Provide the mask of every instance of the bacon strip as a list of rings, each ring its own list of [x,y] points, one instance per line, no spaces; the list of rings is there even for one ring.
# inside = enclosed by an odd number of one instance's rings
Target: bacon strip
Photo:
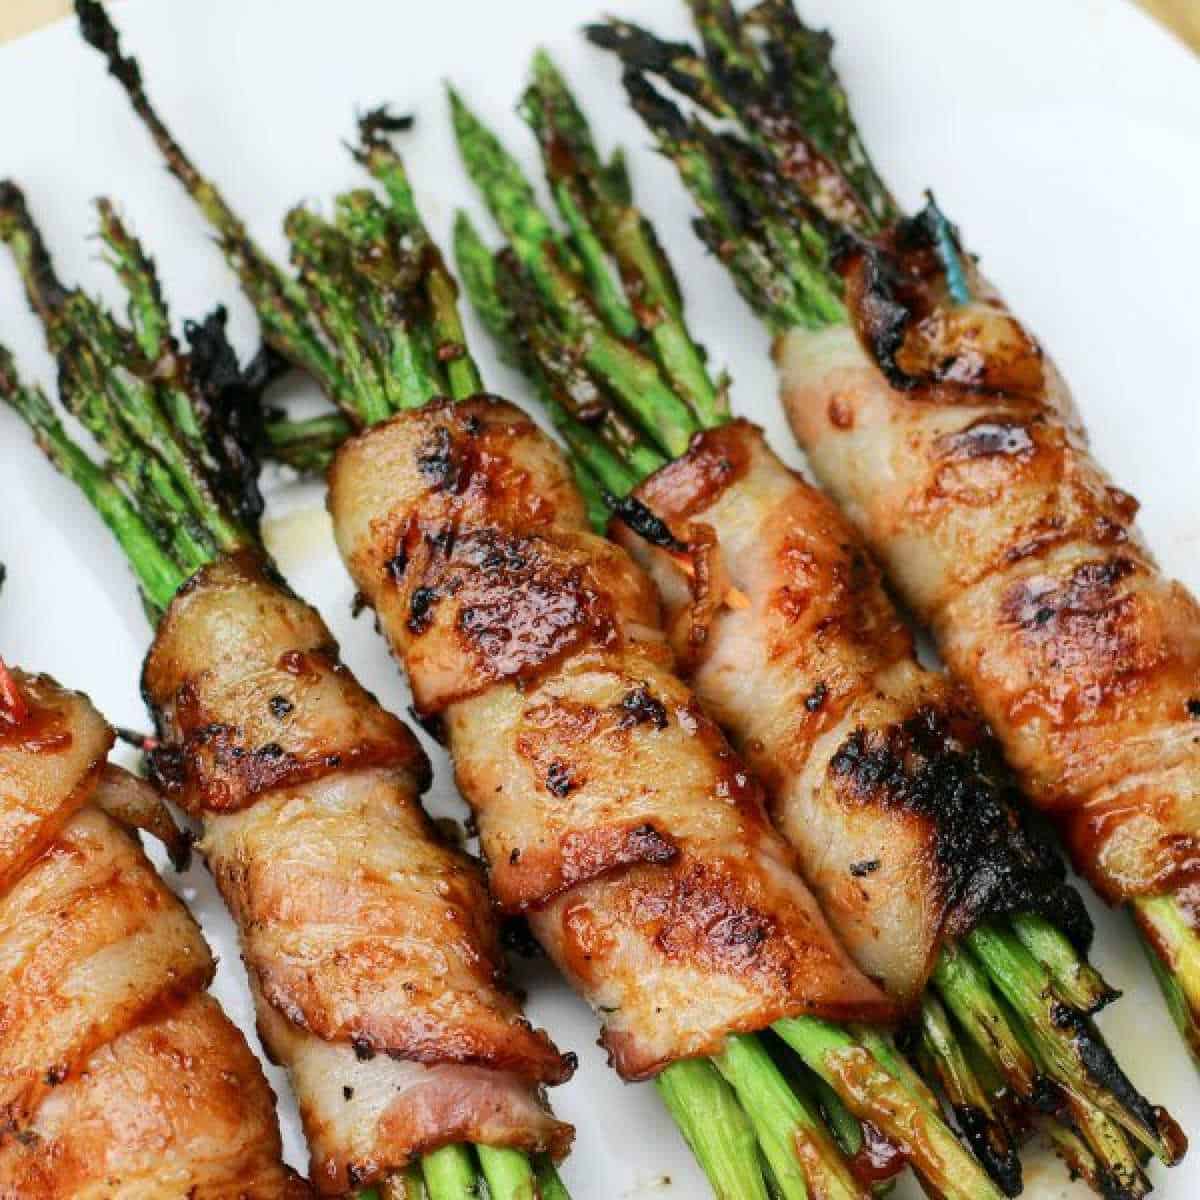
[[[291,1074],[308,1137],[313,1182],[322,1194],[339,1195],[381,1179],[424,1151],[454,1142],[479,1141],[563,1155],[573,1132],[547,1111],[541,1087],[568,1079],[573,1063],[527,1023],[504,981],[503,958],[483,879],[475,863],[439,839],[418,802],[429,776],[428,762],[411,732],[367,694],[339,661],[333,638],[320,618],[252,555],[222,559],[197,573],[177,595],[161,623],[142,678],[161,742],[151,757],[160,782],[204,823],[199,847],[238,925],[264,1043]]]
[[[911,637],[882,588],[878,571],[853,530],[829,502],[775,457],[757,427],[739,420],[695,438],[689,452],[648,479],[635,493],[685,544],[696,544],[695,529],[706,529],[735,604],[719,603],[698,632],[696,611],[713,607],[679,558],[614,520],[612,533],[649,571],[664,599],[668,627],[697,695],[766,784],[775,823],[793,847],[824,911],[859,966],[906,1006],[919,1000],[941,945],[987,917],[1014,911],[1041,911],[1086,945],[1092,929],[1078,896],[1062,882],[1061,868],[1023,838],[1006,803],[1004,780],[982,724],[965,698],[944,677],[919,666]]]
[[[623,1077],[644,1079],[680,1057],[714,1053],[730,1032],[757,1030],[790,1013],[881,1021],[895,1014],[882,992],[854,968],[795,872],[793,858],[766,818],[759,788],[673,671],[651,584],[622,551],[590,533],[568,469],[554,444],[525,415],[501,400],[481,396],[458,405],[438,404],[396,417],[345,444],[331,470],[329,502],[342,555],[408,671],[419,710],[441,727],[453,753],[460,787],[475,811],[495,899],[506,912],[523,912],[547,952],[603,1017],[604,1042]]]
[[[893,388],[872,356],[872,327],[864,307],[854,304],[855,326],[789,334],[778,347],[787,415],[817,474],[881,559],[904,599],[932,629],[949,668],[971,690],[1033,802],[1056,817],[1079,870],[1111,901],[1172,890],[1200,876],[1200,603],[1158,568],[1134,524],[1137,502],[1111,482],[1090,453],[1065,385],[1049,359],[982,280],[974,280],[975,302],[950,311],[910,271],[912,316],[897,355],[913,383]],[[864,293],[859,260],[845,264],[852,303]]]
[[[260,1067],[240,1034],[205,991],[213,975],[214,962],[195,922],[159,878],[133,837],[105,813],[113,792],[137,789],[115,768],[103,766],[114,735],[83,696],[62,689],[46,677],[11,673],[27,711],[0,731],[0,831],[4,867],[0,880],[0,1195],[32,1200],[140,1193],[227,1197],[235,1193],[265,1200],[310,1195],[308,1188],[283,1164],[273,1097]]]

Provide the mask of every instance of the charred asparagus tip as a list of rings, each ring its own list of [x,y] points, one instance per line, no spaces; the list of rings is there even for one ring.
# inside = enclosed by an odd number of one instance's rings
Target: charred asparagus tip
[[[989,975],[1016,1014],[1046,1074],[1072,1096],[1103,1113],[1169,1166],[1178,1160],[1186,1143],[1176,1125],[1163,1111],[1149,1104],[1124,1074],[1094,1023],[1059,997],[1048,971],[1013,935],[997,927],[981,926],[966,937],[971,952],[987,965]]]

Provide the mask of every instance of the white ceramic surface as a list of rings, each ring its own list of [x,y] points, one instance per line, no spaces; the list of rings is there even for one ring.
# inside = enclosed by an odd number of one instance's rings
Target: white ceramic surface
[[[1001,2],[804,0],[805,14],[832,25],[862,126],[884,174],[912,204],[930,183],[995,280],[1051,348],[1074,385],[1100,457],[1144,503],[1142,522],[1166,567],[1200,590],[1200,305],[1200,62],[1122,0],[1008,0]],[[363,182],[342,147],[356,108],[387,101],[420,117],[404,148],[429,225],[443,239],[457,204],[479,209],[453,153],[440,81],[452,77],[532,167],[535,149],[512,109],[532,46],[547,44],[578,88],[603,142],[629,145],[636,187],[680,267],[695,329],[735,375],[734,405],[765,425],[777,449],[798,462],[776,404],[765,336],[687,228],[688,205],[670,167],[646,149],[648,138],[624,105],[614,62],[584,44],[576,28],[599,13],[600,0],[444,0],[422,5],[374,0],[129,0],[114,12],[167,120],[272,252],[283,253],[280,219],[287,205]],[[158,259],[177,322],[226,302],[240,350],[253,349],[256,327],[202,222],[161,165],[99,61],[67,23],[0,49],[0,172],[22,182],[67,280],[116,296],[94,240],[91,196],[110,193]],[[10,570],[0,603],[0,652],[88,691],[114,722],[144,725],[136,678],[149,635],[130,577],[113,543],[80,498],[40,457],[11,413],[0,411],[0,557]],[[533,1017],[582,1058],[576,1080],[553,1095],[558,1110],[580,1128],[565,1174],[575,1200],[691,1200],[708,1190],[650,1086],[623,1087],[605,1065],[591,1016],[544,964],[519,967]],[[390,706],[403,711],[408,697],[368,618],[351,619],[351,586],[333,550],[318,487],[274,481],[267,534],[286,574],[332,624],[351,666]],[[1200,1086],[1124,919],[1098,911],[1097,963],[1127,995],[1101,1021],[1136,1083],[1200,1134]],[[253,1024],[232,928],[203,869],[177,881],[222,958],[217,993],[251,1036]],[[29,373],[52,386],[53,371],[7,258],[0,258],[0,335]],[[612,0],[612,7],[668,34],[686,32],[680,0]],[[1082,1194],[1046,1155],[1027,1158],[1027,1195],[1041,1200]],[[1170,1200],[1200,1197],[1200,1149],[1189,1164],[1155,1177]],[[281,1072],[273,1071],[291,1161],[305,1161],[296,1114]],[[493,388],[521,401],[524,390],[479,337],[474,340]],[[431,746],[438,769],[433,808],[462,816],[443,753]]]

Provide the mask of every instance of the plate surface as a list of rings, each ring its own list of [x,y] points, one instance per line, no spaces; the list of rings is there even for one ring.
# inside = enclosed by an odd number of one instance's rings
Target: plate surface
[[[1200,65],[1177,43],[1121,0],[1016,0],[988,5],[912,0],[902,5],[804,0],[803,13],[839,36],[841,65],[880,168],[910,204],[929,183],[991,275],[1053,352],[1073,385],[1102,462],[1143,501],[1143,525],[1167,569],[1200,591],[1200,353],[1195,286],[1200,263]],[[512,110],[533,45],[548,45],[577,86],[602,140],[630,147],[636,188],[679,266],[696,331],[735,376],[734,407],[764,424],[781,453],[799,463],[777,407],[765,336],[687,228],[688,205],[670,167],[646,149],[648,137],[624,107],[613,62],[584,44],[576,28],[600,12],[599,0],[440,0],[435,4],[305,0],[129,0],[115,14],[167,120],[272,253],[284,253],[279,218],[298,199],[320,202],[364,180],[342,148],[356,109],[386,100],[420,118],[405,151],[430,228],[444,240],[456,205],[478,207],[452,151],[440,81],[451,77],[533,167],[534,147]],[[225,302],[240,351],[254,348],[255,325],[203,224],[159,162],[100,63],[66,23],[0,50],[0,172],[21,181],[67,279],[116,298],[96,245],[90,197],[109,193],[158,259],[177,322]],[[5,506],[0,551],[10,573],[0,604],[0,652],[89,692],[114,723],[145,725],[136,678],[149,637],[131,580],[112,542],[79,497],[35,452],[14,416],[0,411],[0,452]],[[576,1200],[692,1200],[709,1192],[650,1086],[624,1087],[605,1066],[591,1016],[542,963],[518,965],[533,1017],[582,1058],[575,1081],[554,1093],[557,1110],[580,1129],[565,1175]],[[332,625],[350,665],[390,707],[402,712],[409,699],[368,618],[351,619],[351,586],[334,552],[317,486],[274,481],[267,535],[285,573]],[[1126,996],[1101,1021],[1136,1083],[1200,1135],[1200,1086],[1124,918],[1098,914],[1097,963]],[[206,874],[198,867],[177,881],[222,959],[216,992],[253,1038],[253,1023],[232,927]],[[52,368],[6,257],[0,261],[0,335],[30,374],[53,386]],[[1038,1199],[1085,1195],[1047,1155],[1027,1157],[1027,1195]],[[615,1],[612,7],[667,33],[687,33],[680,0]],[[1160,1180],[1160,1195],[1180,1200],[1200,1195],[1200,1154]],[[305,1161],[298,1124],[282,1073],[274,1071],[290,1161]],[[497,365],[483,337],[473,338],[492,388],[522,401],[521,381]],[[462,817],[444,754],[431,746],[438,768],[432,808]],[[910,1180],[897,1196],[920,1194]]]

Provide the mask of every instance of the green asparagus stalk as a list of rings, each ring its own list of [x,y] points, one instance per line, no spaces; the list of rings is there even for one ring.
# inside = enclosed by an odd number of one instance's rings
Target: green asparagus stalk
[[[974,1152],[1007,1195],[1018,1195],[1021,1185],[1021,1171],[1016,1146],[1010,1132],[1000,1118],[993,1098],[981,1083],[945,1010],[934,993],[930,990],[922,999],[920,1018],[921,1053],[926,1060],[925,1076],[939,1086],[954,1114],[956,1121]]]
[[[0,395],[28,424],[41,448],[56,468],[78,486],[114,535],[135,572],[148,610],[153,620],[161,614],[186,578],[184,571],[156,536],[135,505],[98,465],[72,441],[41,390],[23,384],[17,375],[10,352],[0,345]]]
[[[345,384],[319,329],[307,317],[305,296],[297,284],[280,271],[250,238],[244,226],[212,182],[200,175],[147,100],[137,62],[121,54],[117,33],[99,0],[77,0],[76,10],[83,37],[105,56],[111,74],[118,80],[162,154],[166,164],[196,202],[215,229],[228,262],[237,273],[243,287],[254,292],[254,302],[262,307],[267,337],[285,356],[294,355],[295,364],[318,377],[331,394],[345,395]]]
[[[534,55],[531,81],[519,109],[538,139],[552,193],[577,245],[588,244],[588,275],[599,310],[620,315],[608,322],[623,336],[631,337],[639,326],[651,340],[669,384],[705,427],[721,422],[727,411],[723,395],[710,379],[703,351],[694,343],[685,324],[678,285],[650,225],[631,201],[630,185],[622,157],[618,153],[608,165],[602,165],[585,118],[549,56],[541,50]],[[607,296],[611,278],[607,255],[610,247],[630,302],[619,291],[617,300]]]
[[[604,323],[604,316],[590,298],[584,281],[556,251],[558,239],[552,232],[518,166],[452,88],[448,90],[456,135],[468,168],[522,266],[529,272],[580,362],[602,375],[621,396],[629,415],[664,452],[673,456],[685,451],[693,424],[688,409],[633,346]]]
[[[722,1053],[713,1060],[721,1074],[739,1096],[756,1127],[757,1139],[771,1170],[773,1181],[783,1200],[806,1200],[809,1189],[828,1200],[864,1196],[864,1190],[835,1148],[818,1110],[796,1091],[777,1068],[759,1039],[732,1035]]]
[[[424,1155],[421,1164],[424,1182],[430,1200],[475,1200],[478,1196],[478,1169],[468,1148],[460,1145],[450,1145]]]
[[[1133,903],[1134,916],[1149,958],[1173,1019],[1196,1060],[1200,1063],[1200,937],[1188,909],[1173,895],[1137,899]]]

